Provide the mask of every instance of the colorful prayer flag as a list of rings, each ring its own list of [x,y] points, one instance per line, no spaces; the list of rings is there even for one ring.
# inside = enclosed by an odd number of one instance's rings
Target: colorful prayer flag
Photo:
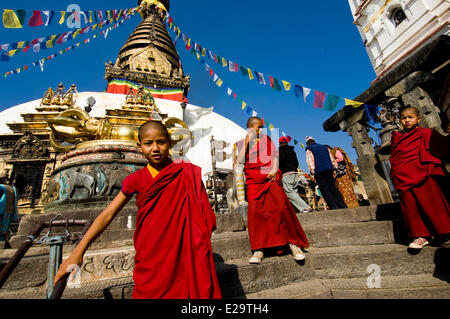
[[[372,124],[376,123],[377,117],[378,106],[364,104],[365,115],[368,122]]]
[[[270,123],[269,124],[269,129],[271,132],[274,128],[274,125]]]
[[[288,82],[283,80],[282,82],[284,87],[286,91],[289,91],[291,88],[291,83]]]
[[[247,76],[248,74],[248,69],[241,65],[239,67],[241,72],[243,76]]]
[[[327,97],[326,102],[324,108],[324,109],[329,111],[333,111],[335,110],[340,99],[341,98],[335,95],[329,94]]]
[[[66,12],[64,11],[60,11],[61,17],[59,21],[59,24],[63,24],[65,20],[65,18]]]
[[[248,70],[249,79],[251,80],[255,78],[254,77],[252,72],[248,67],[247,71]]]
[[[23,10],[17,10],[17,15],[14,10],[6,9],[4,9],[3,16],[2,16],[4,28],[22,28],[25,17],[26,12]]]
[[[53,19],[55,12],[53,11],[42,11],[43,14],[44,12],[44,16],[45,14],[47,18],[45,23],[43,24],[46,26],[50,25]]]
[[[266,85],[265,78],[264,80],[264,76],[263,74],[256,71],[254,71],[257,77],[260,84]]]
[[[359,107],[364,104],[364,103],[356,101],[355,101],[348,99],[344,99],[345,101],[345,105],[350,105],[354,107],[355,108]]]
[[[230,73],[231,72],[237,72],[239,68],[239,66],[240,65],[236,64],[230,60],[228,60],[228,65]]]
[[[42,21],[41,11],[35,10],[33,10],[33,14],[28,23],[29,26],[34,27],[40,26],[43,25],[43,19]]]
[[[223,67],[227,67],[228,64],[226,59],[222,57],[222,65]]]
[[[273,79],[273,86],[272,88],[276,91],[281,91],[281,87],[278,81],[278,79],[274,78]]]
[[[317,108],[323,108],[324,100],[325,102],[326,93],[318,91],[315,91],[314,106],[312,107]]]
[[[223,81],[219,78],[217,82],[216,83],[216,84],[219,88],[223,83]]]
[[[247,104],[245,103],[247,102],[242,102],[242,110],[244,110]]]
[[[297,98],[300,98],[298,97],[303,96],[303,99],[306,104],[306,97],[310,94],[311,90],[311,89],[300,87],[302,86],[294,85],[294,91]]]

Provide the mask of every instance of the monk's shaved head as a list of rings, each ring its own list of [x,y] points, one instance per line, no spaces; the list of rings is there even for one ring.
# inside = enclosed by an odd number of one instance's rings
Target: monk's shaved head
[[[262,122],[261,118],[254,116],[252,117],[250,117],[247,122],[247,128],[250,128],[255,122],[260,121]]]
[[[141,138],[145,132],[151,129],[155,129],[160,131],[161,133],[167,137],[170,142],[170,135],[168,131],[166,126],[160,121],[158,121],[150,120],[141,125],[138,132],[138,138],[141,142]]]
[[[407,107],[401,110],[400,114],[404,113],[406,111],[413,111],[418,117],[421,116],[419,109],[415,107],[411,106]]]

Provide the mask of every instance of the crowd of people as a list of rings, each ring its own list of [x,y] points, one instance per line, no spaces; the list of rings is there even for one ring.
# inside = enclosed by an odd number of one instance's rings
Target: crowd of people
[[[172,160],[170,156],[171,139],[167,128],[159,121],[150,121],[140,126],[138,148],[148,161],[146,167],[130,175],[124,180],[121,191],[95,220],[70,256],[62,263],[54,280],[55,284],[67,275],[67,270],[82,264],[84,255],[89,246],[106,228],[135,193],[138,209],[134,242],[136,252],[133,276],[134,283],[133,298],[222,298],[214,262],[211,244],[211,236],[216,227],[216,217],[209,203],[199,167],[189,163]],[[248,217],[247,226],[251,249],[253,254],[249,261],[253,264],[261,263],[267,251],[277,254],[288,252],[299,262],[305,259],[304,251],[309,245],[307,237],[295,213],[309,213],[319,205],[309,200],[320,193],[325,206],[330,210],[369,204],[364,198],[355,194],[353,186],[357,179],[352,163],[341,148],[319,144],[310,135],[306,139],[306,158],[310,174],[298,174],[298,159],[287,138],[281,137],[279,149],[267,134],[263,134],[263,121],[257,117],[251,117],[247,123],[247,136],[236,145],[237,154],[235,164],[239,166],[239,174],[245,175],[245,193],[243,185],[239,184],[239,199],[248,201]],[[409,107],[402,111],[400,121],[404,130],[392,134],[391,177],[400,197],[400,203],[405,223],[413,240],[409,248],[420,249],[428,244],[432,235],[440,238],[443,248],[450,248],[450,217],[448,201],[448,190],[442,188],[441,179],[445,177],[442,165],[446,157],[447,140],[436,132],[418,126],[421,118],[417,109]],[[298,187],[304,185],[306,202],[299,196]]]
[[[301,213],[308,213],[314,210],[322,210],[344,208],[350,208],[368,205],[368,201],[364,198],[362,194],[356,194],[355,187],[358,181],[358,177],[355,171],[353,164],[344,150],[338,147],[331,148],[330,146],[318,144],[311,136],[306,137],[306,154],[307,164],[310,174],[304,172],[299,169],[298,159],[293,146],[288,145],[290,139],[284,136],[279,139],[279,153],[280,169],[283,175],[282,180],[285,191],[293,206]]]

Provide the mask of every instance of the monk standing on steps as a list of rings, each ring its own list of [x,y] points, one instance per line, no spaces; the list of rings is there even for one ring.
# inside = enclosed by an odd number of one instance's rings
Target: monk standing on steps
[[[193,299],[222,298],[214,263],[210,237],[216,226],[216,217],[211,208],[201,177],[201,169],[193,164],[180,162],[176,163],[171,160],[169,152],[171,141],[167,128],[159,121],[149,121],[140,126],[138,148],[148,161],[148,165],[125,178],[120,192],[108,206],[97,217],[69,258],[62,263],[55,277],[55,284],[66,272],[69,266],[75,264],[81,266],[84,254],[92,242],[101,234],[135,193],[137,197],[136,203],[139,209],[136,220],[136,229],[134,234],[135,262],[133,277],[134,283],[133,298],[156,299],[162,298],[177,299]]]
[[[310,247],[307,238],[285,193],[281,183],[282,174],[278,168],[278,151],[268,135],[262,134],[263,122],[259,117],[251,117],[247,123],[248,132],[245,139],[245,144],[238,156],[241,161],[245,160],[244,166],[247,190],[248,208],[248,230],[251,248],[254,253],[248,262],[257,264],[261,262],[264,256],[263,249],[289,245],[295,260],[303,260],[305,256],[301,248]]]
[[[391,178],[400,198],[401,209],[409,234],[414,239],[408,247],[419,250],[429,243],[426,238],[431,237],[431,232],[441,237],[443,248],[450,248],[450,207],[445,195],[438,183],[438,179],[445,176],[442,167],[442,161],[446,155],[447,143],[445,138],[437,132],[428,128],[422,128],[418,126],[421,120],[419,110],[413,107],[407,107],[400,113],[400,122],[403,128],[402,132],[393,132],[391,140]]]

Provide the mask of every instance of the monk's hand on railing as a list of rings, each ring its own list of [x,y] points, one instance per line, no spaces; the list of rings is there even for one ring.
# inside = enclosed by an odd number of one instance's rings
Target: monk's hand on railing
[[[54,281],[54,285],[63,277],[68,273],[68,272],[73,273],[76,271],[76,267],[72,267],[75,265],[79,267],[80,267],[83,261],[83,256],[78,256],[77,254],[73,254],[63,262],[61,264],[55,276]]]

